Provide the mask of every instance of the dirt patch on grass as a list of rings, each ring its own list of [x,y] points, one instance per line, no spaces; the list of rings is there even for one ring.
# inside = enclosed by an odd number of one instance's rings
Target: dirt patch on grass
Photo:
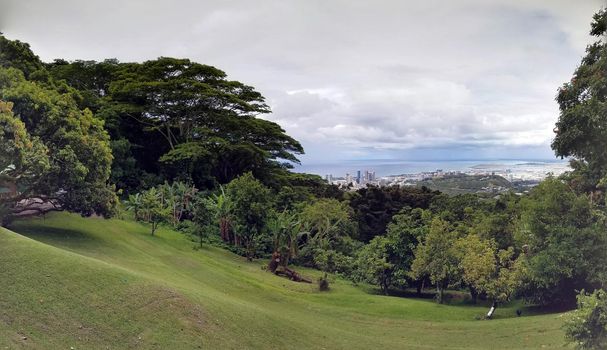
[[[139,297],[135,299],[139,301],[129,309],[135,314],[154,314],[160,312],[171,315],[181,321],[180,323],[202,330],[205,318],[204,313],[201,307],[190,300],[182,294],[174,290],[168,288],[155,286],[151,287],[144,287],[140,286],[131,291]]]
[[[188,343],[192,340],[200,337],[201,334],[216,326],[206,323],[207,316],[202,307],[194,302],[184,295],[177,291],[169,288],[155,285],[139,285],[130,287],[127,293],[131,294],[130,300],[135,300],[132,304],[128,305],[128,312],[131,318],[143,326],[136,333],[130,335],[128,341],[132,348],[159,348],[159,344],[168,345],[160,340],[166,335],[171,335],[177,343],[182,340]]]

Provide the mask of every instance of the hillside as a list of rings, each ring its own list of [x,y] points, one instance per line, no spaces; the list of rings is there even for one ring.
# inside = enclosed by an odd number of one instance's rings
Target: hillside
[[[10,231],[0,228],[0,349],[193,349],[364,349],[381,348],[404,349],[487,349],[558,348],[564,345],[560,314],[532,315],[528,309],[520,319],[515,316],[515,306],[498,309],[496,319],[491,321],[479,321],[474,318],[486,312],[486,306],[458,306],[438,305],[429,300],[380,296],[372,294],[370,288],[352,286],[349,282],[334,279],[331,292],[318,293],[315,285],[298,284],[263,271],[264,261],[249,263],[240,257],[214,247],[193,250],[191,243],[180,234],[167,229],[160,229],[157,236],[150,236],[146,227],[132,221],[87,219],[72,214],[58,213],[43,219],[32,219],[16,222]],[[316,271],[302,270],[309,276],[319,276]]]
[[[416,184],[419,186],[424,186],[434,190],[438,190],[447,194],[454,195],[468,193],[497,193],[509,190],[513,187],[509,181],[501,176],[497,175],[476,175],[459,174],[455,175],[447,175],[443,177],[439,177],[420,181]]]

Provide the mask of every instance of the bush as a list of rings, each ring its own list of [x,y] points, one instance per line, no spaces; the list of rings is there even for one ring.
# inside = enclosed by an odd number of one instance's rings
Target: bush
[[[583,289],[577,297],[578,309],[572,312],[565,325],[566,338],[571,341],[575,342],[576,348],[588,350],[603,349],[607,349],[607,292],[601,290],[597,290],[590,294],[585,293]]]
[[[354,266],[354,258],[343,254],[343,253],[333,250],[328,250],[316,249],[313,258],[315,266],[321,270],[327,272],[333,273],[337,273],[341,274],[345,276],[350,276],[353,270]]]
[[[329,284],[329,282],[327,274],[325,272],[324,276],[322,276],[320,277],[318,282],[319,284],[319,290],[322,291],[327,291],[330,289]]]

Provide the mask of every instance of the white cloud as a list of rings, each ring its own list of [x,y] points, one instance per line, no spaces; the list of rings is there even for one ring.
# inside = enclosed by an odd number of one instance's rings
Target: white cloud
[[[255,86],[265,95],[274,112],[266,118],[276,121],[302,142],[310,154],[306,159],[313,160],[354,156],[379,157],[403,150],[435,148],[441,152],[456,152],[458,147],[477,148],[480,155],[489,146],[506,156],[510,150],[547,155],[558,111],[554,98],[558,86],[570,78],[591,38],[587,35],[592,14],[604,4],[604,0],[501,0],[417,1],[309,0],[171,1],[88,1],[66,0],[61,2],[4,0],[0,28],[10,37],[30,42],[34,50],[47,60],[57,57],[95,59],[114,57],[124,60],[146,60],[163,55],[183,56],[224,69],[230,77]]]

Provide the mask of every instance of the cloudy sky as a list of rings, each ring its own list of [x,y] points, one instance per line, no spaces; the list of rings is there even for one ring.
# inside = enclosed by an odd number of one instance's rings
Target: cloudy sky
[[[554,159],[549,146],[558,111],[554,98],[557,88],[571,76],[591,38],[587,35],[592,14],[606,4],[604,0],[426,0],[410,1],[366,0],[241,0],[237,1],[165,0],[104,1],[92,0],[0,0],[0,29],[9,38],[29,42],[35,52],[48,61],[60,57],[70,59],[92,59],[117,58],[123,61],[141,61],[162,56],[186,57],[221,68],[233,79],[253,85],[265,95],[274,112],[266,118],[277,122],[304,145],[307,154],[301,158],[306,163],[359,159]]]

